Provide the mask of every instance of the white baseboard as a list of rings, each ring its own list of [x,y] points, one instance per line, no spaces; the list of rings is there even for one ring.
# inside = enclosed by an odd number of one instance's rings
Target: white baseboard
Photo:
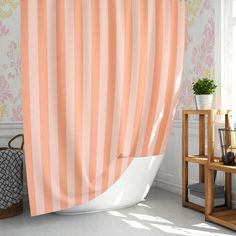
[[[182,194],[182,186],[174,183],[168,182],[169,181],[155,179],[153,186],[156,187],[160,188],[173,193],[180,195]]]
[[[177,184],[173,183],[170,183],[164,180],[156,179],[155,180],[153,184],[153,187],[157,187],[165,190],[176,194],[182,196],[182,185]],[[235,199],[232,202],[233,208],[236,208],[236,192],[233,192],[232,195],[232,199]]]

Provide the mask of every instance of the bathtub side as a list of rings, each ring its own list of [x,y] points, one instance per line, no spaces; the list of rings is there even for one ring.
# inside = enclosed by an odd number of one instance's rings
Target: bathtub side
[[[123,208],[134,205],[141,201],[145,198],[148,193],[151,186],[158,171],[164,155],[157,155],[159,156],[139,157],[134,158],[129,166],[118,180],[106,191],[96,198],[90,201],[85,204],[74,207],[56,213],[59,214],[68,215],[88,213],[102,211],[118,209]]]

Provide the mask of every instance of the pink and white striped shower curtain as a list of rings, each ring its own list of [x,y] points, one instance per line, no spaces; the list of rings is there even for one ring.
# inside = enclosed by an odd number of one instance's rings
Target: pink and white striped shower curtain
[[[36,215],[56,211],[70,207],[89,201],[103,192],[116,181],[127,167],[134,157],[164,154],[167,139],[174,115],[176,106],[181,77],[183,59],[185,35],[185,10],[184,1],[176,0],[21,0],[21,36],[22,58],[23,95],[25,147],[27,175],[31,214]]]

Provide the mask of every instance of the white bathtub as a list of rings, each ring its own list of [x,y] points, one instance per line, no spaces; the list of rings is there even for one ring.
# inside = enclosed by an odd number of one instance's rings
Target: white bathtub
[[[106,191],[95,199],[90,201],[85,204],[74,207],[61,211],[57,212],[57,214],[70,215],[88,213],[111,210],[128,207],[136,204],[143,200],[147,194],[150,188],[157,173],[163,158],[163,154],[158,156],[140,157],[134,158],[130,165],[118,180]]]

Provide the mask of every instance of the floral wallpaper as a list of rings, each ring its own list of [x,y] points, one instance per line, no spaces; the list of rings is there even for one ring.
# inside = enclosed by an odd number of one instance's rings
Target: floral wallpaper
[[[182,80],[179,104],[178,105],[175,119],[181,119],[181,113],[183,108],[187,109],[195,107],[195,103],[193,95],[191,90],[192,82],[196,80],[201,77],[206,77],[214,79],[214,29],[215,25],[214,14],[215,7],[214,6],[214,0],[187,0],[186,3],[186,45],[185,52],[183,77]]]
[[[20,37],[20,0],[0,0],[0,121],[22,121],[22,103],[21,86],[20,65],[21,67],[20,58],[20,45],[19,41]]]
[[[177,108],[176,119],[181,119],[181,112],[182,108],[194,108],[194,101],[191,89],[192,82],[198,78],[204,76],[211,78],[214,78],[214,0],[188,0],[186,3],[186,25],[187,29],[186,38],[186,47],[184,65],[183,77],[180,100]],[[0,0],[0,121],[22,121],[22,105],[21,84],[20,67],[21,69],[20,56],[20,46],[19,42],[20,38],[20,0]]]

